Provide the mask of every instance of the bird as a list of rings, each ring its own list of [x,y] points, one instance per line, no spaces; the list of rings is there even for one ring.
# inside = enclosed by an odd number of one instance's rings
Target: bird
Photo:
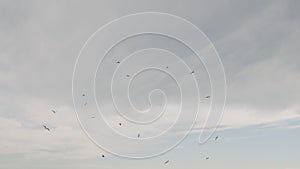
[[[115,62],[118,64],[121,62],[119,61]]]
[[[102,154],[102,158],[104,158],[106,156]]]
[[[140,133],[138,133],[137,137],[140,138]]]
[[[128,75],[127,73],[126,77],[130,77],[129,73]]]
[[[220,137],[216,136],[215,139],[216,140]]]
[[[85,94],[85,93],[83,93],[82,95],[84,98]]]
[[[210,159],[208,158],[210,157],[206,157],[206,160]]]
[[[212,96],[207,95],[209,96],[204,97],[206,98],[207,98],[207,99],[211,97]]]
[[[43,125],[44,129],[50,131],[50,130],[47,126]]]
[[[163,163],[165,164],[169,163],[169,160],[168,160]]]
[[[168,69],[168,66],[166,66],[166,69]]]
[[[54,113],[56,113],[56,111],[54,110],[50,110]]]
[[[85,106],[89,103],[85,102],[84,105]]]
[[[189,74],[193,74],[194,73],[194,69],[193,71]]]
[[[93,115],[91,118],[95,118]]]
[[[123,125],[121,124],[123,123],[119,123],[119,126]]]

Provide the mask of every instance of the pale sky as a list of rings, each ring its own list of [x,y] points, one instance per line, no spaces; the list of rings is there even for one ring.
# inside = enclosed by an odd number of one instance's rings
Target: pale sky
[[[263,169],[269,168],[278,169],[300,169],[299,157],[300,153],[300,105],[300,59],[299,55],[300,33],[300,4],[297,0],[277,1],[244,1],[234,0],[214,1],[178,1],[170,0],[162,1],[154,0],[124,1],[120,0],[112,1],[22,1],[0,0],[0,169],[16,169],[20,168],[41,169],[58,169],[81,168],[94,169],[103,168],[107,169],[122,168],[187,168],[227,169],[252,168]],[[216,142],[213,137],[204,145],[197,144],[201,126],[206,111],[198,118],[194,129],[190,134],[179,146],[167,153],[151,159],[133,160],[117,157],[100,149],[82,131],[75,112],[72,95],[72,79],[75,63],[80,50],[88,38],[98,29],[112,20],[138,12],[160,12],[169,13],[186,19],[203,31],[211,41],[218,52],[226,73],[227,89],[227,98],[223,118],[217,131],[213,136],[220,136]],[[194,61],[190,53],[180,46],[161,37],[145,36],[127,41],[108,56],[96,77],[96,95],[101,101],[104,112],[115,129],[133,138],[140,131],[143,137],[150,137],[162,131],[176,119],[173,113],[178,111],[178,91],[171,78],[158,72],[149,72],[137,77],[130,89],[134,105],[141,110],[149,108],[147,97],[151,89],[160,88],[165,91],[169,101],[166,114],[156,123],[160,125],[145,125],[138,127],[112,113],[107,78],[111,77],[112,72],[116,67],[115,61],[137,49],[153,45],[156,47],[171,48],[196,71],[195,75],[199,83],[201,97],[211,93],[204,67]],[[119,69],[124,73],[150,63],[163,63],[169,66],[169,70],[179,74],[178,81],[183,83],[183,87],[191,87],[190,73],[184,74],[176,61],[144,55],[142,59],[135,60],[133,66]],[[120,144],[114,148],[126,153],[147,152],[154,151],[170,142],[185,129],[175,126],[172,136],[150,147],[133,147],[129,144]],[[90,107],[91,97],[88,93],[82,101],[88,103],[81,112],[86,111],[88,119],[92,116],[97,116],[96,109]],[[153,113],[160,111],[159,107],[162,103],[161,95],[154,95],[152,99],[154,107]],[[192,110],[194,93],[187,94],[189,102],[187,111]],[[96,128],[106,124],[87,121],[86,124]],[[119,140],[101,135],[109,140],[110,144],[117,144]],[[127,80],[116,82],[116,88],[124,86]],[[88,65],[81,70],[85,76],[94,75],[84,71],[89,69]],[[130,110],[125,105],[123,98],[120,103],[121,109]],[[181,121],[180,126],[189,125],[190,121]],[[47,125],[52,131],[45,131],[42,125]],[[208,102],[204,102],[201,108],[207,109]],[[106,38],[111,38],[114,33],[109,32]],[[115,76],[120,79],[124,74],[120,73]],[[135,117],[131,110],[127,116]],[[122,127],[117,126],[118,121],[123,123]],[[169,163],[164,166],[164,161],[170,159]],[[52,109],[58,110],[54,115]],[[106,158],[100,158],[103,153]],[[204,160],[208,155],[210,160]],[[122,89],[115,93],[120,94]]]

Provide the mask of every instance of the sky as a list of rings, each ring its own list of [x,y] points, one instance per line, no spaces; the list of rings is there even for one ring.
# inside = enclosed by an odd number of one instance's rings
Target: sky
[[[300,60],[298,48],[300,41],[300,2],[291,0],[241,1],[235,0],[213,1],[177,1],[173,0],[131,1],[27,1],[1,0],[0,6],[0,169],[12,169],[27,168],[34,169],[103,168],[108,169],[121,168],[192,168],[224,169],[253,168],[296,169],[300,168],[299,158],[300,154],[300,105]],[[113,73],[117,67],[116,60],[121,60],[136,50],[151,46],[171,49],[195,72],[194,76],[199,84],[200,96],[204,100],[200,104],[200,111],[193,130],[181,143],[169,152],[153,158],[137,160],[122,158],[101,149],[88,138],[77,118],[77,114],[88,133],[114,150],[123,154],[140,155],[158,151],[183,136],[191,122],[196,103],[196,98],[192,76],[186,69],[180,67],[180,62],[169,55],[160,51],[140,54],[122,62],[116,74],[116,81],[113,86],[119,108],[125,112],[126,116],[143,120],[143,116],[137,116],[128,104],[125,90],[129,81],[126,74],[147,65],[168,65],[168,71],[174,73],[184,92],[183,120],[177,122],[167,137],[147,146],[140,145],[134,146],[139,140],[121,142],[107,131],[101,117],[93,103],[90,83],[83,79],[75,80],[75,95],[72,91],[72,79],[77,58],[81,49],[89,37],[102,26],[117,18],[140,12],[160,12],[172,14],[184,18],[199,28],[211,41],[218,53],[223,65],[226,76],[227,92],[226,103],[221,122],[217,130],[205,144],[199,145],[197,141],[211,101],[202,97],[211,93],[210,86],[205,68],[194,55],[180,44],[164,37],[149,35],[129,39],[109,53],[100,65],[95,78],[95,94],[97,101],[111,128],[120,133],[133,138],[140,132],[142,138],[152,137],[160,133],[174,122],[180,109],[180,93],[172,78],[160,71],[147,71],[136,76],[128,90],[135,108],[139,110],[151,110],[146,119],[158,115],[164,102],[163,95],[159,92],[147,97],[152,90],[158,88],[165,92],[168,99],[166,113],[152,125],[133,124],[115,113],[109,87]],[[92,62],[86,62],[78,71],[83,78],[95,77],[90,71]],[[103,40],[105,41],[117,36],[117,32],[108,31]],[[131,30],[139,27],[135,25],[121,28],[123,30]],[[174,31],[174,27],[164,25],[167,30]],[[44,130],[43,125],[47,125],[52,131]],[[98,56],[97,49],[89,51]],[[183,33],[186,27],[177,27],[181,29]],[[87,96],[79,96],[84,92]],[[52,109],[58,111],[54,115]],[[171,161],[167,164],[163,162],[167,160]],[[87,106],[81,106],[87,101]],[[117,125],[122,121],[122,127]],[[213,140],[218,135],[218,140]],[[105,158],[100,157],[105,153]]]

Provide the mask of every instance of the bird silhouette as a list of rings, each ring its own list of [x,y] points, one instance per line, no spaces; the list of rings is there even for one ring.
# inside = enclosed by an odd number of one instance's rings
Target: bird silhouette
[[[93,115],[91,118],[95,118]]]
[[[169,163],[169,160],[168,160],[163,163],[165,164]]]
[[[53,114],[54,113],[55,115],[56,111],[55,110],[51,110]]]
[[[204,98],[208,98],[207,99],[211,97],[212,96],[207,96]]]
[[[210,159],[208,158],[210,157],[206,157],[206,160]]]
[[[195,73],[194,69],[190,74],[194,74]]]
[[[106,157],[104,156],[106,155],[102,155],[102,158]]]
[[[126,77],[130,77],[129,73],[128,75],[127,73]]]
[[[82,96],[84,97],[85,95],[83,92]]]
[[[137,137],[140,138],[140,133],[138,133]]]
[[[216,140],[220,137],[216,136],[215,139]]]
[[[168,66],[166,66],[166,69],[168,69]]]
[[[44,129],[50,131],[50,130],[47,126],[43,125]]]
[[[119,126],[123,125],[121,124],[123,123],[119,123]]]
[[[119,64],[121,62],[119,61],[115,62]]]

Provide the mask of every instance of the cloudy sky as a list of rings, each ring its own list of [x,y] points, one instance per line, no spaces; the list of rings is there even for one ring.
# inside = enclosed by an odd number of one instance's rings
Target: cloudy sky
[[[160,1],[75,1],[9,1],[1,0],[0,6],[0,168],[6,169],[29,168],[33,169],[102,168],[110,169],[117,168],[181,168],[186,167],[194,169],[201,167],[215,169],[220,168],[295,169],[300,168],[299,158],[300,154],[300,104],[300,60],[298,48],[300,41],[300,3],[296,1],[240,1],[236,0],[212,1],[176,1],[172,0]],[[186,19],[202,30],[212,42],[219,54],[225,70],[227,85],[227,99],[222,121],[215,135],[220,137],[216,142],[212,137],[205,145],[199,145],[197,141],[209,101],[202,98],[200,116],[196,121],[195,128],[181,144],[171,151],[155,158],[140,160],[130,160],[114,156],[98,147],[88,138],[78,122],[73,104],[72,91],[72,76],[78,53],[88,38],[99,28],[114,19],[133,13],[151,11],[170,13]],[[142,137],[152,137],[170,125],[176,118],[176,114],[180,104],[178,89],[173,79],[158,71],[149,71],[136,77],[129,90],[135,107],[146,111],[149,107],[147,96],[152,89],[161,88],[168,97],[168,105],[162,118],[153,125],[142,125],[132,124],[116,114],[112,106],[108,80],[117,66],[115,61],[124,58],[135,50],[151,46],[172,49],[195,71],[195,76],[200,85],[200,97],[210,93],[204,68],[200,62],[195,62],[191,54],[178,44],[162,37],[145,36],[130,39],[109,53],[98,70],[95,82],[96,86],[95,91],[101,108],[113,129],[129,137],[135,137],[138,132],[142,132]],[[190,117],[188,113],[195,106],[193,98],[191,75],[178,66],[179,62],[165,58],[161,54],[148,53],[128,64],[124,63],[116,75],[116,93],[120,108],[126,112],[128,117],[137,118],[126,104],[126,98],[122,98],[122,88],[127,87],[128,79],[124,75],[146,64],[168,64],[170,71],[178,75],[176,80],[183,83],[183,88],[187,88],[187,108],[183,113]],[[89,83],[81,82],[85,89],[78,88],[78,95],[83,91],[87,95],[82,97],[75,94],[75,102],[88,105],[76,109],[79,116],[90,128],[89,132],[100,133],[99,139],[108,137],[111,144],[116,145],[119,141],[102,131],[106,124],[96,121],[101,118],[92,104]],[[129,143],[113,147],[123,153],[146,153],[164,146],[182,134],[190,122],[183,120],[174,130],[168,138],[150,147],[134,147]],[[157,115],[164,102],[161,92],[151,96],[152,111],[148,115]],[[95,75],[88,73],[89,66],[85,65],[80,72],[86,77]],[[47,125],[52,131],[45,131],[42,125]],[[111,38],[115,33],[110,31],[106,38]],[[166,166],[163,162],[169,159],[170,163]],[[95,124],[90,118],[95,117]],[[58,110],[54,115],[52,109]],[[122,121],[122,127],[117,126]],[[100,158],[103,153],[106,157]]]

